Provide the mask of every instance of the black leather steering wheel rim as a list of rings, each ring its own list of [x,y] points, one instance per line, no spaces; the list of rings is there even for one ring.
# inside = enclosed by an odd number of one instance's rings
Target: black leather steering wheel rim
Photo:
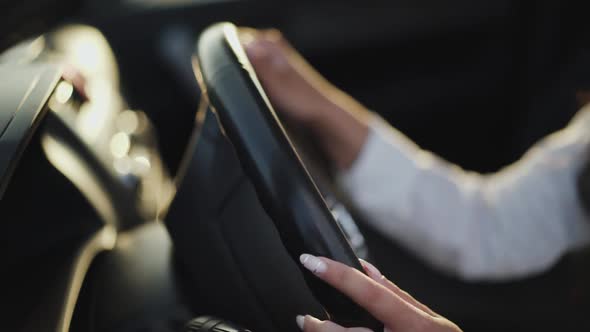
[[[200,71],[207,95],[225,133],[235,148],[243,168],[255,187],[263,206],[273,218],[283,236],[283,240],[291,250],[297,250],[296,254],[304,253],[303,246],[312,254],[325,256],[362,270],[359,262],[297,154],[258,81],[239,43],[236,28],[228,23],[221,23],[210,28],[203,33],[199,41],[198,56]],[[298,211],[305,208],[309,211]]]
[[[362,271],[362,267],[343,233],[299,157],[268,100],[239,42],[237,27],[230,23],[219,23],[203,32],[198,42],[195,72],[224,132],[234,147],[244,171],[254,186],[261,203],[276,225],[282,240],[294,260],[301,254],[306,253],[328,257]],[[309,286],[335,320],[345,325],[378,328],[382,326],[363,310],[346,298],[312,276],[306,271]]]

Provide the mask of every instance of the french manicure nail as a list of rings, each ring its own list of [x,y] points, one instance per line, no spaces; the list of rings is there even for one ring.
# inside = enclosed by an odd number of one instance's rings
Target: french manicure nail
[[[361,263],[361,264],[369,277],[374,280],[379,282],[383,279],[383,275],[382,274],[375,266],[368,262],[362,259],[359,259]]]
[[[321,259],[315,256],[308,254],[304,254],[300,256],[300,260],[304,267],[306,268],[315,274],[319,274],[324,273],[327,269],[327,264]]]
[[[303,331],[304,327],[304,325],[305,317],[301,315],[297,315],[296,318],[296,323],[299,328]]]

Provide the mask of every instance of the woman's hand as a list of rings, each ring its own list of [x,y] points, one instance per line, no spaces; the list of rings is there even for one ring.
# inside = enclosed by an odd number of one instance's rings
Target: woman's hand
[[[285,117],[312,130],[324,151],[339,169],[347,169],[356,159],[366,139],[368,132],[368,120],[370,112],[363,106],[345,93],[330,83],[305,61],[301,55],[287,42],[277,30],[269,30],[263,31],[246,28],[241,28],[240,36],[247,54],[273,106]]]
[[[345,265],[326,258],[304,254],[300,258],[302,264],[319,278],[349,297],[384,324],[385,331],[446,332],[457,332],[461,331],[456,325],[434,312],[426,306],[416,300],[382,275],[377,268],[365,261],[361,262],[366,271],[367,275]],[[367,331],[367,328],[345,328],[329,321],[321,321],[311,316],[297,316],[296,321],[301,329],[306,332],[326,332]]]
[[[293,120],[302,123],[309,123],[318,121],[327,108],[333,107],[332,102],[327,96],[337,90],[306,62],[294,48],[285,40],[280,32],[276,30],[257,30],[241,27],[240,36],[250,61],[274,106],[278,108]]]

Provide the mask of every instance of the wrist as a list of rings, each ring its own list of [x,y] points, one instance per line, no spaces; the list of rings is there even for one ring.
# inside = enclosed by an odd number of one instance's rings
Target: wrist
[[[360,153],[368,136],[370,112],[359,104],[348,104],[349,107],[345,108],[336,103],[332,103],[324,108],[321,112],[316,112],[317,116],[308,124],[314,134],[318,139],[320,145],[328,157],[333,163],[338,170],[345,170],[350,168]]]

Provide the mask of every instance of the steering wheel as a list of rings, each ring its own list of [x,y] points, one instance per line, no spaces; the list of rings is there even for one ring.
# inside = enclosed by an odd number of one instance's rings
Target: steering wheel
[[[335,218],[295,149],[277,115],[270,104],[240,43],[237,29],[232,23],[219,23],[208,28],[201,34],[193,61],[195,75],[201,87],[203,98],[211,111],[206,119],[195,154],[187,163],[191,164],[179,192],[167,218],[167,224],[176,246],[184,258],[185,265],[193,265],[194,254],[203,250],[226,252],[225,248],[218,249],[219,243],[209,240],[221,230],[211,231],[211,226],[236,221],[226,221],[217,211],[224,209],[233,198],[215,199],[219,192],[234,190],[240,177],[233,174],[242,172],[254,189],[258,201],[278,232],[281,243],[289,254],[280,260],[298,261],[301,254],[306,253],[330,258],[364,272],[363,268]],[[310,290],[333,320],[345,326],[360,326],[378,330],[384,327],[363,309],[297,264]],[[238,216],[252,220],[241,220],[241,227],[259,227],[251,233],[253,242],[269,241],[272,231],[249,213],[240,211]],[[242,264],[244,245],[237,250],[235,243],[230,243],[232,254],[216,260],[218,265],[222,260],[233,259]],[[197,249],[186,234],[197,232],[209,241],[206,250],[202,246]],[[227,171],[215,181],[211,180],[220,172],[219,168],[231,163],[235,158],[241,171]],[[271,283],[267,276],[255,271],[250,271],[243,277],[255,283],[264,278]],[[222,143],[206,144],[206,140],[217,141],[221,140],[212,136],[222,136],[232,144],[229,153]],[[227,242],[242,241],[242,237],[231,233],[223,240]],[[203,269],[194,268],[192,275],[196,278],[202,277]],[[269,250],[282,250],[274,243],[268,243]],[[296,287],[296,281],[285,281],[285,287]],[[269,296],[265,289],[256,293],[257,297]],[[273,265],[281,264],[277,269],[289,268],[275,259]],[[194,222],[187,219],[201,219],[198,230]],[[205,196],[197,208],[196,196]],[[210,209],[211,213],[193,212],[200,209]],[[216,187],[222,189],[206,192],[207,188]],[[282,277],[277,274],[277,278],[291,278],[292,273]],[[282,302],[293,300],[283,297]],[[227,180],[236,177],[234,182]]]
[[[295,260],[304,252],[327,257],[363,271],[359,261],[319,191],[296,152],[275,112],[269,102],[248,60],[239,40],[236,27],[229,23],[222,23],[209,28],[203,33],[198,44],[198,65],[207,95],[227,136],[235,148],[239,159],[246,173],[252,182],[265,209],[275,223],[285,245]],[[318,288],[315,293],[320,298],[337,296],[328,288]],[[341,321],[351,321],[361,324],[370,323],[359,317],[341,317]],[[361,310],[351,308],[346,314],[353,315]],[[340,306],[344,305],[342,300]]]

